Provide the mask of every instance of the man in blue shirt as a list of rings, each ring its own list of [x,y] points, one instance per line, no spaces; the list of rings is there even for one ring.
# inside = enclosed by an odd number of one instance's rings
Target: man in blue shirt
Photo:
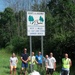
[[[42,57],[41,52],[39,52],[37,56],[36,54],[36,58],[38,65],[42,67],[43,59],[43,55]]]

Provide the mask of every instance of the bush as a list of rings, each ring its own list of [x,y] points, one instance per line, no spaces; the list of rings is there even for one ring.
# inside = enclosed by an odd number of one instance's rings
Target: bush
[[[14,47],[11,43],[10,45],[6,46],[6,49],[8,52],[12,52]]]
[[[25,46],[26,48],[27,46],[27,38],[18,37],[14,37],[16,38],[12,39],[12,45],[14,46],[14,50],[13,51],[17,53],[21,53]]]

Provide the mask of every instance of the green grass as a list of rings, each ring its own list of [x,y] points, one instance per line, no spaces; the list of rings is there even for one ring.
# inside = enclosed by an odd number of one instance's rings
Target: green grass
[[[0,75],[8,75],[9,71],[9,60],[10,54],[6,54],[6,53],[3,49],[1,50],[0,51],[0,69],[1,67],[0,71]]]
[[[1,50],[0,51],[0,75],[10,75],[10,69],[9,64],[9,60],[12,54],[8,52],[7,52],[3,49]],[[18,61],[18,65],[17,72],[18,70],[17,75],[18,75],[18,73],[20,69],[21,65],[21,61]],[[20,57],[18,55],[18,60],[20,60]]]
[[[4,50],[6,49],[1,49],[0,52],[0,75],[10,75],[9,61],[10,58],[12,54],[8,51]],[[17,74],[15,75],[20,75],[21,65],[20,56],[17,55],[18,59],[18,61]],[[35,67],[37,71],[38,71],[42,74],[40,75],[47,75],[45,73],[45,69],[44,68],[40,69],[39,69],[36,67]],[[58,65],[56,70],[53,75],[59,75],[60,73],[60,69],[61,71],[60,65]],[[74,75],[74,73],[75,67],[72,66],[71,70],[71,74],[69,75]]]

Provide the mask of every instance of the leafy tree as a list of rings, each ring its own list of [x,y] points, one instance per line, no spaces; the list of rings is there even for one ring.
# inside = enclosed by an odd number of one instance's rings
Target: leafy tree
[[[72,50],[74,49],[70,46],[70,48],[69,47],[67,43],[68,43],[67,39],[70,38],[69,40],[70,40],[71,40],[73,35],[75,32],[74,33],[75,29],[75,22],[74,24],[75,20],[75,17],[74,19],[75,15],[74,13],[75,11],[75,3],[71,0],[53,0],[49,1],[49,3],[47,5],[51,14],[52,18],[51,21],[53,18],[52,25],[51,27],[50,25],[50,31],[52,31],[51,35],[52,33],[52,36],[50,36],[50,40],[51,38],[50,43],[51,41],[50,46],[51,44],[50,49],[52,49],[54,52],[55,54],[58,50],[59,52],[58,53],[62,55],[64,52],[68,52],[69,54],[69,50],[72,49]],[[69,44],[71,45],[72,44],[71,41],[69,41]],[[66,44],[67,47],[65,47]]]
[[[13,48],[12,52],[15,52],[19,54],[22,52],[23,52],[24,47],[26,47],[27,49],[28,45],[27,42],[28,44],[28,39],[26,38],[16,36],[11,40],[10,44],[12,44]],[[28,47],[28,49],[29,49],[29,48]],[[29,51],[28,50],[28,52],[29,52]]]
[[[3,39],[4,45],[5,47],[6,43],[10,41],[10,40],[13,36],[15,29],[13,27],[15,26],[15,22],[13,21],[15,21],[14,14],[13,10],[10,8],[6,8],[2,14],[1,15],[1,22],[2,34],[1,32]]]
[[[45,22],[46,34],[44,38],[44,51],[45,55],[47,52],[47,55],[50,51],[54,52],[54,56],[55,55],[60,58],[60,57],[64,52],[68,52],[70,55],[71,56],[74,52],[75,54],[74,48],[75,50],[75,34],[74,36],[75,32],[75,1],[73,0],[38,0],[40,1],[36,0],[33,0],[31,4],[30,2],[32,1],[26,1],[27,3],[27,5],[24,1],[26,0],[20,1],[16,0],[16,3],[14,7],[13,8],[14,2],[10,0],[7,0],[5,1],[9,1],[11,8],[9,8],[9,7],[4,10],[5,11],[0,13],[1,17],[0,22],[0,47],[3,46],[1,47],[8,46],[10,44],[11,46],[10,42],[12,41],[12,44],[14,47],[15,52],[16,50],[19,51],[16,49],[20,48],[19,53],[20,51],[20,50],[24,47],[24,43],[26,47],[29,48],[29,45],[28,40],[29,40],[26,34],[26,10],[39,11],[44,11],[45,13]],[[41,45],[40,41],[41,41],[39,37],[33,37],[33,51],[37,50],[41,50]],[[29,17],[29,21],[32,23],[34,20],[33,16],[30,15]],[[42,22],[43,22],[43,18],[40,16],[39,20]],[[11,9],[12,8],[16,11],[14,11]],[[23,47],[20,47],[22,46],[23,44]],[[12,3],[12,7],[11,5]],[[15,6],[15,10],[14,8]],[[19,44],[18,42],[19,40]]]

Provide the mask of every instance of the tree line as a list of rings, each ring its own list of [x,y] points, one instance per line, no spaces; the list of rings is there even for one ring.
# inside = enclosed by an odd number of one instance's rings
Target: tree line
[[[24,49],[22,48],[27,47],[29,52],[30,47],[29,44],[29,36],[28,38],[27,33],[26,16],[26,12],[27,10],[34,11],[44,11],[45,13],[45,29],[46,29],[45,33],[46,35],[44,37],[44,54],[49,54],[49,52],[53,52],[55,56],[61,58],[61,55],[62,57],[64,52],[69,53],[69,56],[74,58],[75,52],[75,0],[46,0],[48,1],[44,0],[33,0],[33,2],[28,2],[31,0],[28,0],[26,3],[25,0],[21,1],[16,0],[16,4],[14,6],[14,0],[9,0],[9,3],[8,0],[6,0],[8,3],[10,7],[4,8],[6,9],[2,12],[0,12],[0,48],[5,48],[11,51],[16,51],[14,52],[19,53]],[[41,50],[41,38],[39,37],[32,37],[32,45],[33,51],[37,52],[37,51]]]

